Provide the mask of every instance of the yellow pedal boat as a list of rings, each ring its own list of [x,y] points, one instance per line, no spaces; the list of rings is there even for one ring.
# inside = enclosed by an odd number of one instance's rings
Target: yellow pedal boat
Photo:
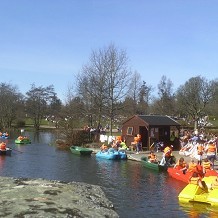
[[[209,204],[212,206],[218,206],[218,189],[217,176],[208,176],[210,177],[205,177],[202,179],[204,186],[205,187],[201,187],[198,185],[192,184],[188,184],[180,193],[178,196],[179,200],[181,203],[196,202],[204,203]]]

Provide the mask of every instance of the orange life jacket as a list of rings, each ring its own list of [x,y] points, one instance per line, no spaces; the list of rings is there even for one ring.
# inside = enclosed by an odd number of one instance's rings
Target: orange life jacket
[[[197,149],[198,155],[202,155],[204,150],[203,144],[202,146],[201,144],[197,146]]]
[[[198,181],[201,179],[198,177],[191,177],[189,184],[190,183],[191,184],[198,185]]]
[[[203,162],[203,167],[206,169],[211,169],[211,165],[209,161],[205,162]]]
[[[116,138],[116,142],[119,143],[123,142],[122,141],[122,140],[121,136],[117,136]]]
[[[216,150],[216,146],[213,144],[209,144],[208,147],[208,152],[215,152]]]
[[[191,163],[193,162],[189,163],[188,171],[190,172],[194,172],[196,168],[197,164],[195,163]]]

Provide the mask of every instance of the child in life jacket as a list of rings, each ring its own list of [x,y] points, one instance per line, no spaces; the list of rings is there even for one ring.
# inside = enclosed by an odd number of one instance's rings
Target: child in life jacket
[[[151,162],[157,162],[157,156],[155,155],[153,151],[152,150],[148,156],[148,161]]]
[[[185,174],[187,170],[187,163],[185,161],[183,157],[181,157],[177,162],[174,167],[175,168],[183,172],[183,174]]]

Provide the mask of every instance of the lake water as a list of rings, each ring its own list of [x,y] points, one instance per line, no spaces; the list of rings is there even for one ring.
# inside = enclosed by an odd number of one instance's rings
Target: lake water
[[[179,193],[183,188],[185,184],[169,177],[167,173],[158,173],[143,167],[140,162],[125,160],[118,161],[98,159],[93,154],[89,157],[83,156],[78,156],[73,154],[69,151],[59,150],[53,144],[57,136],[56,134],[48,132],[41,132],[37,135],[33,133],[27,132],[26,135],[28,135],[32,141],[32,144],[26,145],[17,145],[13,142],[17,135],[6,141],[8,146],[13,149],[11,156],[0,156],[0,176],[32,178],[42,178],[52,180],[57,180],[69,182],[74,181],[87,183],[101,186],[105,193],[107,198],[114,204],[115,209],[119,216],[124,218],[145,217],[218,217],[218,209],[212,208],[208,206],[200,204],[194,204],[180,205],[177,197]]]

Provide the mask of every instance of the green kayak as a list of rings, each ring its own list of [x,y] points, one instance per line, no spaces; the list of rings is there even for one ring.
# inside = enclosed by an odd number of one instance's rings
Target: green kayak
[[[15,139],[15,143],[18,144],[30,144],[31,142],[31,140],[30,139],[26,139],[18,140],[20,139]]]
[[[91,149],[77,146],[76,146],[71,146],[70,149],[73,154],[82,155],[92,155],[90,154],[94,151],[92,150]]]
[[[143,157],[142,156],[141,161],[144,167],[145,166],[147,168],[157,171],[167,171],[167,167],[168,169],[167,165],[160,165],[160,163],[158,162],[149,162],[147,157]]]

